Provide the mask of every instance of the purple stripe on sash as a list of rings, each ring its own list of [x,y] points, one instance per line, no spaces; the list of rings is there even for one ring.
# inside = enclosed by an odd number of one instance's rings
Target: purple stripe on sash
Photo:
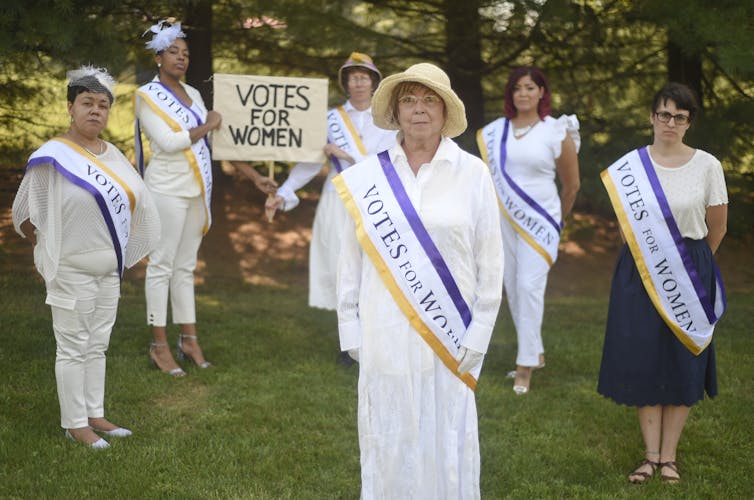
[[[330,155],[329,158],[335,167],[337,172],[340,173],[343,171],[343,168],[339,161],[335,156],[336,155]],[[327,143],[332,145],[332,142],[328,139]]]
[[[673,216],[661,185],[655,171],[646,147],[642,147],[637,150],[643,166],[662,212],[664,218],[678,251],[683,263],[710,324],[714,324],[717,319],[710,298],[701,281],[696,268],[675,220]]]
[[[28,161],[26,169],[41,164],[52,164],[58,172],[71,182],[87,191],[93,195],[100,209],[109,231],[113,244],[117,259],[119,274],[122,279],[123,269],[123,258],[119,241],[107,204],[99,191],[94,187],[68,170],[53,157],[36,157]]]
[[[191,113],[192,113],[200,126],[204,124],[204,122],[194,110],[180,99],[172,90],[160,81],[152,82],[160,85],[171,95],[180,103]],[[204,140],[205,144],[210,151],[211,149],[207,137],[207,133],[202,139]]]
[[[507,155],[507,139],[510,121],[511,120],[505,119],[505,123],[500,149],[500,169],[502,174],[512,189],[529,205],[549,222],[556,230],[559,234],[563,226],[562,220],[560,223],[556,222],[548,212],[522,190],[505,171],[505,166]]]
[[[135,120],[135,128],[134,132],[135,144],[135,154],[139,171],[142,178],[144,177],[144,159],[142,138],[141,137],[140,121],[137,117]]]
[[[467,329],[471,321],[471,313],[456,284],[442,256],[429,235],[411,202],[398,176],[386,150],[377,154],[384,173],[392,190],[412,229],[441,279],[464,322]]]

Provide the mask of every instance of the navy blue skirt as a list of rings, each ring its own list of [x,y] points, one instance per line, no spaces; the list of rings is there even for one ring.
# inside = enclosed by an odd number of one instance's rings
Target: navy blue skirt
[[[675,336],[657,312],[645,289],[628,246],[624,245],[619,256],[612,282],[604,346],[599,376],[598,392],[618,403],[637,407],[661,405],[691,406],[704,398],[704,391],[711,398],[717,394],[717,385],[714,340],[698,357],[691,353]],[[714,301],[715,293],[714,258],[706,240],[684,240],[703,283]]]

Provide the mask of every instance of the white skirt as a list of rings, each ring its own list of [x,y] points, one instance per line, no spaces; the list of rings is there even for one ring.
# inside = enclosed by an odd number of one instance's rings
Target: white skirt
[[[324,190],[317,207],[312,232],[312,240],[310,245],[309,268],[309,306],[330,310],[336,310],[337,306],[336,281],[338,259],[344,227],[348,214],[340,198],[335,190]]]

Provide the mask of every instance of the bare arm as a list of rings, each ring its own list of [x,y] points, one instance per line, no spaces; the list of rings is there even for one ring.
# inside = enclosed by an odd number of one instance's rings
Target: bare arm
[[[707,207],[705,219],[708,229],[708,234],[706,239],[713,253],[716,252],[727,231],[727,217],[728,207],[726,203],[721,205],[711,206]]]
[[[274,180],[264,176],[261,174],[248,163],[239,161],[231,161],[230,163],[245,176],[252,181],[259,190],[266,194],[274,194],[278,186]]]
[[[563,221],[569,215],[575,202],[576,196],[580,188],[580,183],[578,159],[576,148],[572,138],[567,135],[562,143],[561,153],[560,157],[555,160],[556,164],[557,172],[561,185],[560,195],[562,215]]]

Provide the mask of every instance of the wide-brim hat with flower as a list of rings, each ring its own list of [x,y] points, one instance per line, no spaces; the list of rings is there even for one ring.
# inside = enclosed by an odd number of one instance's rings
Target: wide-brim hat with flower
[[[375,125],[381,128],[389,130],[398,130],[400,127],[393,114],[393,92],[398,85],[405,82],[416,82],[429,88],[440,96],[444,102],[446,113],[445,123],[441,131],[442,135],[452,138],[461,134],[467,129],[467,123],[464,104],[452,89],[448,75],[440,68],[430,63],[419,63],[411,66],[403,72],[389,76],[382,80],[372,99],[372,111]]]
[[[382,74],[374,63],[372,59],[369,55],[353,51],[343,65],[339,68],[338,75],[338,80],[344,91],[347,91],[343,77],[344,70],[351,68],[359,68],[368,70],[374,73],[377,77],[377,83],[382,79]]]

